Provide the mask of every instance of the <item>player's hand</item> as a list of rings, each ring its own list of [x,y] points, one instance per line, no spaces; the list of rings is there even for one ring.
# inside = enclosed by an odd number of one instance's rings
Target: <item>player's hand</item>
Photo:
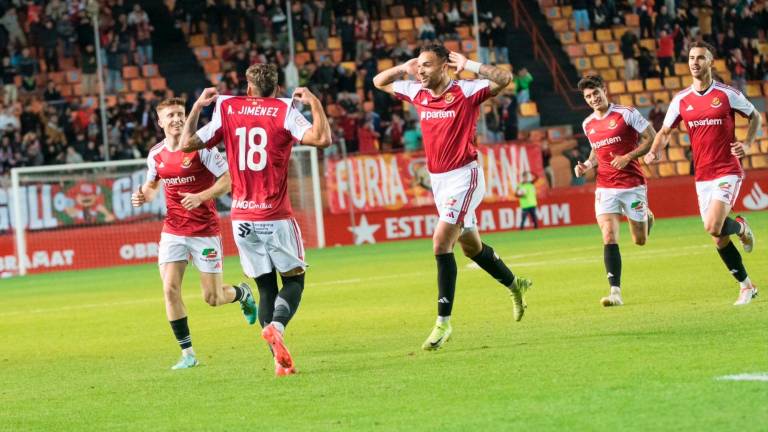
[[[574,174],[575,174],[577,178],[583,176],[589,169],[589,167],[584,163],[580,161],[578,161],[576,166],[574,168]]]
[[[730,150],[732,155],[736,156],[738,158],[742,158],[746,156],[746,146],[741,142],[735,142],[730,144],[731,150]]]
[[[613,158],[611,162],[611,166],[616,169],[622,169],[628,165],[631,161],[631,158],[627,155],[618,155],[618,156],[611,152],[610,154]]]
[[[412,58],[405,63],[401,65],[401,68],[403,72],[407,74],[412,76],[416,76],[418,73],[418,58]]]
[[[467,58],[463,55],[452,51],[449,54],[449,59],[448,66],[454,68],[455,68],[457,74],[463,71],[465,66],[467,62]]]
[[[180,195],[184,197],[181,201],[182,206],[186,209],[191,210],[200,206],[204,201],[196,194],[181,192]]]
[[[146,198],[141,189],[140,187],[138,190],[131,195],[131,203],[133,207],[139,207],[145,203],[146,203]]]
[[[649,151],[644,157],[644,162],[649,165],[654,163],[658,163],[661,159],[661,151]]]
[[[303,104],[308,105],[314,100],[318,100],[316,96],[306,87],[297,87],[294,91],[292,97],[297,100]]]
[[[210,105],[215,100],[218,95],[218,90],[214,87],[208,87],[203,90],[198,99],[195,103],[204,107]]]

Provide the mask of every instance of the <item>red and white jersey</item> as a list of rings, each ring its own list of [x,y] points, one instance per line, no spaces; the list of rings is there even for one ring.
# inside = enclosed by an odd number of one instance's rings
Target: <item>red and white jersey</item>
[[[490,81],[483,79],[475,80],[454,80],[441,95],[435,96],[418,81],[394,81],[393,86],[396,98],[413,103],[419,115],[428,169],[430,173],[442,173],[462,167],[477,159],[477,152],[475,143],[476,125],[481,103],[492,96],[490,90]]]
[[[151,181],[156,180],[163,180],[167,211],[163,229],[164,232],[180,236],[197,237],[206,237],[220,235],[220,230],[215,200],[208,200],[195,209],[187,210],[182,206],[181,201],[184,197],[181,193],[199,193],[211,187],[219,177],[227,172],[226,162],[217,149],[205,149],[191,153],[185,153],[180,150],[174,151],[169,150],[164,141],[154,146],[150,151],[147,160],[147,179]]]
[[[712,85],[701,95],[692,86],[678,93],[673,99],[666,114],[663,125],[673,129],[682,121],[687,129],[690,139],[693,155],[696,181],[712,180],[727,175],[735,175],[744,176],[739,159],[731,154],[730,144],[736,141],[735,134],[735,112],[746,117],[750,116],[755,109],[748,99],[738,91],[719,82],[713,81]]]
[[[596,181],[597,187],[626,189],[645,184],[646,180],[639,163],[638,159],[632,160],[624,169],[617,169],[610,166],[614,156],[624,155],[636,149],[638,145],[640,135],[650,124],[636,108],[610,104],[607,113],[601,118],[594,112],[583,121],[583,129],[598,160]]]
[[[311,124],[292,104],[292,99],[286,98],[219,96],[210,122],[198,131],[197,135],[209,149],[224,140],[232,183],[232,219],[243,221],[266,221],[286,219],[293,215],[287,189],[289,162],[294,141],[300,142],[305,132],[311,128]]]

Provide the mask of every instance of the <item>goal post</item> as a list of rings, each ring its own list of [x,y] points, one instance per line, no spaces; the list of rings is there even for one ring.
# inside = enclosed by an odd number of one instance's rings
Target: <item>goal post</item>
[[[146,179],[146,159],[129,160],[17,168],[11,170],[10,190],[0,189],[0,275],[26,274],[61,270],[105,267],[124,264],[152,262],[157,260],[157,243],[166,211],[164,195],[161,190],[154,201],[139,208],[132,208],[129,197]],[[294,211],[294,216],[302,231],[307,248],[325,247],[325,240],[318,151],[315,147],[298,146],[293,148],[288,177],[288,191]],[[231,197],[226,194],[217,200],[221,221],[225,255],[237,255],[229,220]]]

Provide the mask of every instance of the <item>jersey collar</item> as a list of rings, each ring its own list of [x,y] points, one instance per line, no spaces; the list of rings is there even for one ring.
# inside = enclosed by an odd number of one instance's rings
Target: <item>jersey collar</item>
[[[598,115],[598,113],[594,111],[592,115],[594,119],[598,120],[602,120],[612,113],[613,110],[615,105],[613,103],[609,103],[609,105],[608,109],[604,115],[602,117]]]
[[[717,82],[713,78],[712,82],[707,90],[703,93],[699,93],[695,88],[693,84],[690,85],[691,93],[695,95],[695,96],[702,97],[708,95],[715,87]]]

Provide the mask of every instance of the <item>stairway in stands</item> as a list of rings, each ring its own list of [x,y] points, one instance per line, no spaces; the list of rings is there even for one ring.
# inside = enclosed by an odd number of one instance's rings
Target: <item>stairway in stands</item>
[[[537,103],[541,118],[541,126],[570,124],[574,126],[574,131],[580,131],[582,120],[589,113],[585,110],[571,110],[563,97],[554,90],[553,78],[546,65],[534,59],[533,48],[533,43],[529,34],[522,28],[514,28],[512,12],[509,2],[496,0],[480,1],[478,7],[481,12],[490,11],[496,16],[500,16],[507,23],[510,34],[509,58],[516,71],[522,67],[526,67],[534,77],[534,81],[531,85],[531,97]],[[578,75],[575,69],[560,48],[557,40],[535,0],[524,0],[525,6],[556,57],[558,62],[574,85],[578,80]],[[573,102],[579,102],[574,97]]]
[[[187,92],[192,98],[195,91],[210,85],[206,78],[202,68],[195,57],[193,52],[188,46],[181,30],[175,27],[173,17],[164,2],[155,0],[139,0],[140,5],[147,13],[154,28],[152,39],[154,51],[154,60],[163,76],[169,77],[167,84],[178,95],[182,92]]]

